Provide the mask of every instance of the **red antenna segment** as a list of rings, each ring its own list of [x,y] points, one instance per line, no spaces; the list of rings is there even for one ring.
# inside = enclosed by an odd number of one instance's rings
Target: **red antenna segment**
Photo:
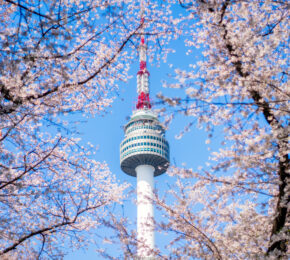
[[[151,107],[149,95],[149,75],[150,75],[147,69],[146,60],[146,55],[147,47],[145,43],[144,35],[142,35],[141,38],[139,50],[139,60],[140,64],[139,66],[139,70],[137,74],[137,85],[138,101],[136,107],[138,109],[150,109]],[[144,21],[144,17],[141,18],[141,22],[143,25]]]

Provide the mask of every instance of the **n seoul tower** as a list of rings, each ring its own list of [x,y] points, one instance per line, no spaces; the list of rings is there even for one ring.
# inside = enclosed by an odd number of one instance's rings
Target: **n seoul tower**
[[[125,126],[125,137],[120,146],[120,159],[121,169],[127,174],[131,176],[137,177],[137,255],[138,259],[152,259],[154,256],[153,252],[154,248],[154,224],[153,201],[154,177],[165,173],[169,165],[169,145],[165,138],[165,129],[158,120],[157,115],[151,109],[149,94],[149,74],[146,63],[146,54],[147,46],[146,46],[144,37],[142,34],[140,41],[139,54],[140,68],[137,74],[137,87],[138,99],[136,107],[129,121]],[[144,23],[144,18],[142,17],[140,22]]]

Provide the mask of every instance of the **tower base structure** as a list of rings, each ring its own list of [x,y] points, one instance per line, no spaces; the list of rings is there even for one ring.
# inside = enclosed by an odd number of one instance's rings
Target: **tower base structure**
[[[155,168],[150,165],[140,165],[135,168],[137,175],[137,237],[138,241],[137,250],[137,259],[154,259],[154,253],[153,255],[154,245],[154,219],[153,200],[154,178],[154,174]]]

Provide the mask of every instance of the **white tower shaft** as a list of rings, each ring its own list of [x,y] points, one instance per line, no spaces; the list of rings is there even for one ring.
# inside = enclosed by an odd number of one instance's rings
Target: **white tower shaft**
[[[154,216],[153,205],[154,173],[154,167],[150,165],[140,165],[136,167],[137,179],[137,240],[138,238],[137,254],[140,259],[144,259],[149,258],[154,256],[153,252],[154,248]]]

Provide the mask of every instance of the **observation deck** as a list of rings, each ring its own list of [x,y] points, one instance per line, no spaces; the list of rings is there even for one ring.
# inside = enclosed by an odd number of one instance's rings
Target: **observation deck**
[[[168,169],[170,158],[169,149],[169,145],[165,137],[165,129],[158,120],[157,116],[149,109],[135,110],[129,122],[125,125],[125,137],[120,146],[120,155],[121,169],[127,174],[136,177],[136,167],[140,165],[150,165],[155,168],[154,177],[163,174]]]

